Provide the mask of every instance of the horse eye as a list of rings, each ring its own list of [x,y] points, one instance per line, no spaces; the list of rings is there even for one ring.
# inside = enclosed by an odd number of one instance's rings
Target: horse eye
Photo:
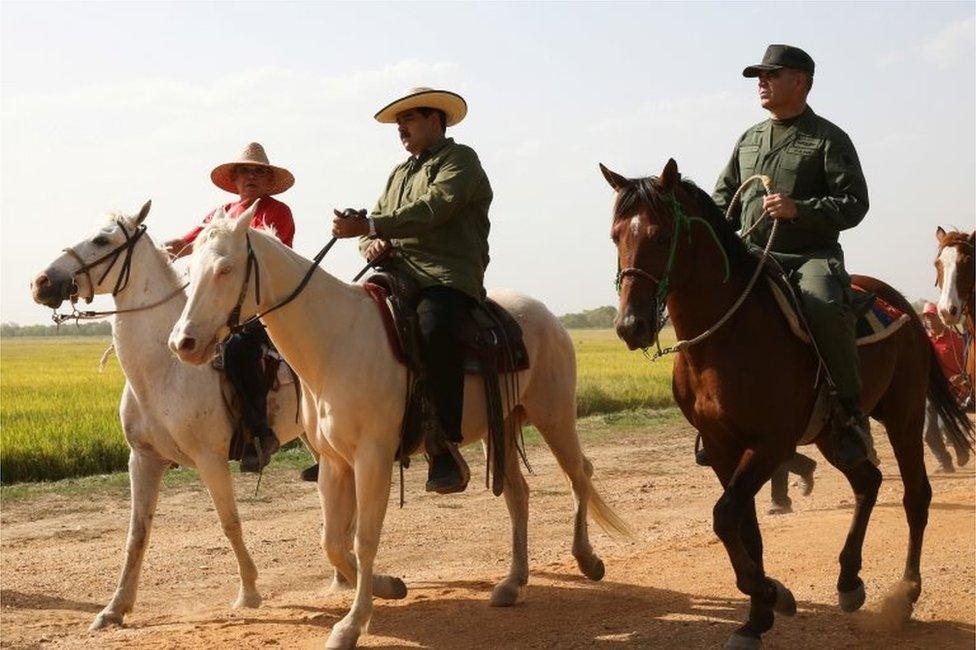
[[[104,246],[109,244],[109,241],[107,237],[100,235],[92,239],[92,244],[96,246]]]
[[[222,276],[227,275],[232,271],[231,267],[227,266],[222,266],[217,269],[216,274]]]

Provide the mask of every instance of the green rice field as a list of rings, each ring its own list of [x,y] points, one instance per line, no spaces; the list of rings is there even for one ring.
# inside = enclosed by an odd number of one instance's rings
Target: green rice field
[[[111,357],[102,373],[98,370],[99,359],[111,341],[108,337],[16,338],[0,338],[0,483],[50,480],[125,470],[129,454],[118,419],[118,405],[124,378],[115,359]],[[672,405],[670,382],[672,361],[668,357],[652,364],[641,352],[629,352],[610,330],[576,330],[571,332],[576,346],[578,363],[578,411],[581,416],[622,411],[665,408]]]

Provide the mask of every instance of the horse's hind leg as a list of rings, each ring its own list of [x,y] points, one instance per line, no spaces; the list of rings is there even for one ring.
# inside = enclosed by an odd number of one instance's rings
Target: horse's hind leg
[[[512,523],[512,557],[509,575],[494,588],[490,602],[492,606],[510,606],[516,604],[524,595],[524,588],[528,581],[527,536],[528,514],[528,486],[522,473],[515,440],[509,440],[506,449],[504,485],[503,493]],[[514,414],[508,417],[519,417]]]
[[[224,532],[231,545],[237,559],[240,578],[240,584],[238,596],[232,604],[234,608],[259,606],[262,599],[256,587],[257,568],[244,542],[240,516],[235,498],[231,474],[226,458],[216,454],[196,459],[197,466],[201,479],[208,488]]]
[[[131,515],[127,539],[125,561],[115,594],[110,602],[96,617],[90,627],[91,631],[115,624],[121,626],[125,614],[131,611],[135,601],[140,573],[158,499],[162,477],[170,463],[153,452],[132,450],[129,459],[129,471],[131,491]]]
[[[882,480],[881,472],[870,461],[864,461],[854,467],[845,469],[840,467],[835,461],[830,436],[821,435],[816,444],[827,460],[845,475],[855,495],[855,501],[853,521],[839,557],[840,571],[837,583],[838,599],[841,609],[846,612],[854,612],[862,606],[866,596],[863,582],[859,575],[862,565],[862,552],[864,539]]]
[[[581,572],[592,580],[601,580],[605,572],[604,562],[594,553],[588,535],[588,507],[593,496],[593,488],[590,478],[593,472],[591,463],[583,454],[576,429],[575,399],[552,400],[552,402],[536,403],[534,394],[528,392],[523,399],[528,418],[538,429],[564,472],[570,480],[576,505],[572,551]],[[607,508],[608,515],[616,516]]]
[[[932,495],[932,489],[925,469],[922,436],[920,435],[921,423],[909,420],[902,428],[889,428],[889,435],[899,467],[904,487],[903,505],[909,529],[909,544],[903,580],[904,595],[907,599],[905,606],[905,619],[911,614],[911,605],[916,602],[921,592],[920,560],[924,533],[928,518],[928,511]]]

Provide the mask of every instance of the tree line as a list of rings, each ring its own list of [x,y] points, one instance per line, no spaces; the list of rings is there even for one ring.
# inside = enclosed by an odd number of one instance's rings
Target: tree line
[[[112,334],[111,322],[107,321],[87,323],[66,323],[59,326],[55,325],[22,325],[12,322],[5,322],[0,325],[0,337],[43,337],[66,336],[103,336]]]

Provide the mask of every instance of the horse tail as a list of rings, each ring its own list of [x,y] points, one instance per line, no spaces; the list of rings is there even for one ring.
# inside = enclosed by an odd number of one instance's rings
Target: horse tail
[[[943,429],[953,445],[957,447],[964,446],[973,451],[974,433],[974,426],[952,391],[948,381],[943,372],[934,345],[930,342],[929,346],[930,364],[927,398],[937,413],[943,425]]]
[[[588,484],[588,511],[596,523],[608,534],[615,538],[636,539],[636,534],[629,524],[608,505],[596,489],[591,480],[593,470],[591,462],[584,455],[584,475]]]

